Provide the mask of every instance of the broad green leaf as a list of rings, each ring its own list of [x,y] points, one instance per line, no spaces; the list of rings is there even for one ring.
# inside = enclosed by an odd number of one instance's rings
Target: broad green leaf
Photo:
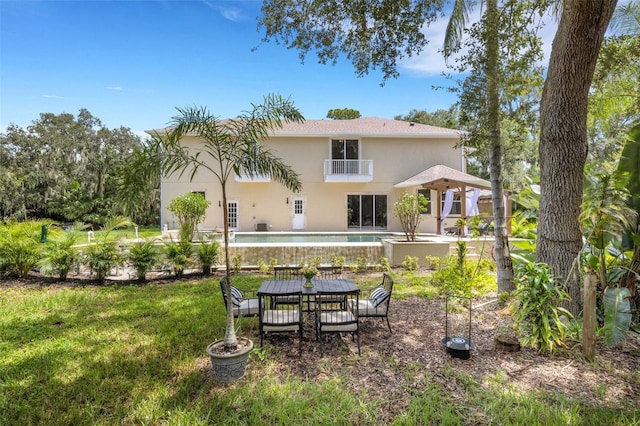
[[[629,298],[631,294],[627,288],[608,287],[604,293],[604,303],[605,313],[604,330],[606,342],[610,346],[614,346],[622,343],[630,326],[631,318]]]

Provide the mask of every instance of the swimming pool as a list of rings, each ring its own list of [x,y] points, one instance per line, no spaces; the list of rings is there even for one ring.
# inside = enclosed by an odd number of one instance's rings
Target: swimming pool
[[[395,235],[391,233],[286,233],[236,233],[234,238],[229,242],[240,244],[267,244],[272,243],[276,244],[287,243],[295,244],[298,243],[333,243],[337,244],[344,243],[380,243],[381,239]]]

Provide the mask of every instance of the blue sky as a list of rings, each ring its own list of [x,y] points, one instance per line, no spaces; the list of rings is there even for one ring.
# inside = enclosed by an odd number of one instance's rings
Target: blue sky
[[[137,133],[166,125],[178,107],[205,105],[215,114],[223,118],[235,116],[270,92],[289,96],[307,119],[322,119],[331,108],[351,108],[359,110],[362,115],[389,118],[406,114],[412,109],[432,111],[450,106],[457,100],[445,90],[433,90],[432,86],[451,85],[452,81],[440,77],[445,65],[438,51],[446,22],[440,22],[426,30],[432,42],[422,55],[399,64],[400,77],[381,86],[382,76],[377,70],[362,78],[357,78],[350,62],[344,59],[334,66],[318,64],[313,52],[302,65],[297,52],[271,42],[261,44],[256,19],[260,12],[261,1],[225,1],[207,0],[177,1],[0,0],[0,130],[4,131],[10,122],[25,128],[43,112],[77,114],[79,109],[86,108],[109,128],[125,126]]]

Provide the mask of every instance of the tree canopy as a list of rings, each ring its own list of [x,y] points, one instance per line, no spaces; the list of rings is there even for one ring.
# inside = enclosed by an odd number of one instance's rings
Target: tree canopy
[[[353,63],[357,76],[365,76],[370,70],[381,69],[383,76],[382,82],[399,76],[397,65],[400,60],[419,54],[429,41],[422,31],[423,27],[436,20],[440,15],[444,0],[418,0],[377,2],[353,0],[322,2],[265,0],[262,6],[262,16],[258,18],[259,26],[265,29],[264,41],[272,40],[289,48],[298,50],[302,63],[310,51],[314,50],[321,64],[336,63],[341,54]]]
[[[43,113],[25,129],[13,124],[9,126],[6,133],[0,134],[0,186],[2,194],[0,201],[0,217],[21,219],[32,218],[49,218],[66,222],[79,221],[96,224],[104,224],[107,218],[123,212],[117,187],[118,175],[128,159],[143,148],[142,140],[126,127],[111,129],[106,127],[86,109],[81,109],[77,116],[67,113],[58,114]],[[157,223],[158,203],[156,198],[137,219],[142,223]]]
[[[347,108],[343,108],[341,109],[330,109],[327,114],[327,118],[337,120],[354,119],[362,117],[358,110]]]

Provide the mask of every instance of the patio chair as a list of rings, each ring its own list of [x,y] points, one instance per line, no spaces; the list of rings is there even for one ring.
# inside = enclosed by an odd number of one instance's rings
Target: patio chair
[[[260,346],[263,347],[263,338],[270,333],[297,333],[299,338],[299,355],[302,355],[302,332],[303,328],[302,317],[302,293],[300,291],[278,295],[291,299],[295,299],[297,301],[296,305],[292,305],[283,309],[278,309],[273,305],[266,304],[276,296],[267,293],[259,295],[259,301],[260,311],[259,315],[260,321],[259,327],[260,339]]]
[[[274,266],[274,280],[302,280],[303,277],[300,271],[302,267],[298,266]],[[285,296],[280,295],[278,296],[273,296],[271,300],[272,305],[275,309],[279,305],[297,305],[297,298],[294,297],[292,298]]]
[[[388,316],[388,310],[393,288],[393,280],[391,276],[384,272],[382,283],[371,291],[368,298],[364,299],[359,299],[357,308],[359,316],[365,318],[378,317],[386,320],[390,333],[392,332]],[[353,301],[349,300],[349,308],[355,310],[356,307]]]
[[[326,296],[339,296],[342,298],[346,298],[347,302],[345,306],[353,306],[353,308],[336,309],[324,309],[325,305],[321,303],[316,303],[316,337],[320,344],[321,354],[323,354],[323,335],[331,333],[351,333],[353,340],[357,338],[358,354],[360,356],[359,318],[358,311],[360,290],[337,293],[332,292],[330,293],[317,292],[319,297]]]
[[[342,279],[342,268],[338,267],[330,266],[324,266],[322,267],[318,267],[318,273],[316,276],[317,279],[328,280],[337,280]],[[340,303],[342,309],[345,309],[346,305],[345,306],[346,300],[343,295],[325,294],[323,295],[316,295],[316,303],[331,304]]]
[[[274,266],[274,280],[293,280],[302,279],[301,268],[300,266]]]
[[[342,279],[342,267],[326,266],[321,266],[317,268],[318,272],[316,276],[318,279],[329,280]]]
[[[231,298],[234,316],[235,318],[242,317],[250,317],[259,315],[259,299],[256,297],[247,297],[246,295],[250,291],[242,291],[231,284]],[[220,285],[226,309],[227,306],[227,295],[225,289],[225,283],[227,276],[220,279]]]

